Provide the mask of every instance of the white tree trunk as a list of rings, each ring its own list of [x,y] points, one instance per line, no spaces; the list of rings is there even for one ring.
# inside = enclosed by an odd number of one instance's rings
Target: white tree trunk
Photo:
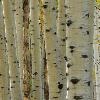
[[[23,4],[22,0],[15,0],[15,19],[16,31],[16,35],[17,47],[17,51],[18,55],[17,53],[19,62],[20,75],[21,87],[22,93],[22,97],[24,97],[24,90],[23,87],[24,89],[23,82],[23,72],[24,64],[23,59],[24,61],[23,53],[24,55],[23,44],[23,11],[22,6],[23,8]]]
[[[67,55],[67,60],[68,58],[67,66],[69,70],[69,84],[68,99],[71,100],[81,100],[79,99],[86,100],[93,100],[93,87],[92,78],[93,60],[93,8],[94,0],[76,0],[74,3],[73,0],[69,0],[69,10],[67,24],[69,32],[67,34],[67,51],[66,49]]]
[[[100,19],[99,21],[100,15],[100,3],[96,2],[95,3],[95,13],[94,11],[95,16],[94,23],[95,23],[94,30],[94,59],[95,69],[96,77],[95,75],[96,79],[96,91],[95,96],[96,94],[96,100],[99,100],[100,98],[100,63],[99,65],[100,59],[100,45],[99,47],[100,41]]]
[[[31,40],[31,48],[32,64],[32,91],[31,100],[41,100],[42,96],[42,83],[41,76],[42,78],[41,73],[41,48],[40,41],[41,43],[40,36],[40,32],[39,19],[40,15],[39,17],[39,4],[38,0],[30,0],[30,17],[29,15],[30,19],[29,21],[30,25],[29,24],[30,28],[30,31],[29,29]]]
[[[11,94],[11,99],[13,100],[17,100],[21,99],[19,100],[23,99],[21,97],[20,82],[19,73],[18,65],[18,61],[16,55],[15,43],[14,39],[15,41],[14,36],[14,32],[13,21],[15,21],[11,19],[13,19],[12,15],[13,16],[11,11],[11,7],[10,3],[12,3],[8,0],[3,0],[3,5],[4,15],[5,29],[6,34],[4,35],[6,35],[7,45],[8,62],[9,66],[10,78],[11,86],[10,84]]]
[[[62,92],[60,97],[61,99],[62,100],[62,99],[65,100],[66,98],[67,85],[66,74],[66,18],[65,13],[66,15],[66,11],[65,6],[66,8],[65,4],[65,0],[58,0],[58,14],[57,29],[58,39],[60,51],[60,64],[62,73],[63,81],[63,88],[61,92]]]
[[[45,44],[46,48],[45,46],[46,52],[47,66],[48,74],[49,92],[49,100],[60,100],[60,98],[63,86],[62,79],[61,67],[60,64],[58,50],[59,50],[58,47],[57,32],[57,27],[56,23],[57,19],[56,20],[57,16],[57,4],[56,0],[50,1],[52,0],[43,0],[44,14],[44,18],[45,30],[44,34]]]
[[[10,84],[9,79],[9,68],[7,60],[6,49],[6,45],[5,32],[4,27],[5,29],[3,18],[3,13],[2,4],[0,0],[0,100],[10,100],[10,86],[9,82]]]
[[[44,34],[43,35],[44,31],[44,19],[43,15],[44,17],[43,10],[43,6],[42,8],[43,4],[43,1],[41,0],[39,0],[40,14],[40,23],[39,21],[40,25],[40,32],[41,46],[41,72],[42,78],[41,76],[42,82],[42,98],[40,99],[45,100],[46,100],[45,95],[44,91],[45,92],[45,86],[46,88],[45,81],[45,72],[46,64],[46,60],[45,47]],[[47,94],[48,94],[48,92],[46,93]],[[46,89],[48,89],[47,87]],[[49,96],[47,96],[47,97],[48,97]]]

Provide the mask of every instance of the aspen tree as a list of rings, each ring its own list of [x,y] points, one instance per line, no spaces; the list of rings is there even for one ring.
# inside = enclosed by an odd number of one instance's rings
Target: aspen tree
[[[93,60],[93,25],[93,14],[94,6],[93,8],[94,0],[76,0],[74,3],[73,0],[69,0],[69,15],[68,13],[69,18],[66,23],[69,31],[67,34],[67,51],[66,49],[67,55],[67,61],[68,59],[67,65],[69,73],[69,84],[68,99],[71,100],[80,100],[78,99],[87,100],[93,100],[93,87],[92,78]]]
[[[12,17],[11,8],[10,1],[8,0],[3,0],[3,5],[4,15],[5,29],[6,34],[4,35],[6,35],[7,45],[8,62],[9,66],[10,73],[10,77],[11,87],[10,86],[11,92],[11,98],[12,100],[16,100],[21,99],[19,100],[23,99],[21,97],[20,82],[18,67],[18,62],[16,56],[16,51],[15,46],[14,35],[13,24],[12,20],[13,22]]]
[[[38,0],[30,0],[30,15],[29,17],[30,21],[29,19],[30,26],[29,24],[30,31],[29,29],[31,40],[31,48],[32,64],[32,89],[31,96],[31,100],[41,100],[42,96],[42,83],[41,76],[42,78],[41,73],[41,48],[40,41],[41,43],[40,38],[40,30],[39,19],[40,15],[39,8],[39,4]]]
[[[11,4],[11,8],[12,14],[13,18],[12,16],[13,20],[12,18],[13,22],[12,20],[13,24],[12,22],[13,26],[14,33],[15,41],[16,53],[16,57],[17,55],[17,51],[16,38],[16,32],[15,19],[15,15],[14,17],[15,11],[15,0],[10,0]]]
[[[95,9],[94,13],[95,17],[94,22],[95,23],[94,26],[94,59],[95,69],[96,83],[96,91],[95,96],[96,94],[96,100],[99,100],[100,98],[100,67],[99,69],[100,65],[99,63],[100,61],[100,45],[99,47],[100,41],[100,20],[99,22],[100,14],[100,3],[99,2],[95,2]]]
[[[62,69],[63,83],[64,88],[62,89],[62,93],[60,97],[61,97],[61,99],[65,100],[66,98],[67,85],[66,74],[66,15],[65,17],[66,13],[66,9],[64,8],[66,8],[65,4],[65,0],[58,0],[58,14],[57,29],[58,39],[60,51],[60,58],[61,62],[60,63],[61,65],[59,66],[63,67],[60,69]]]
[[[63,88],[62,79],[61,67],[60,66],[59,67],[60,63],[58,56],[58,47],[57,32],[57,27],[56,23],[57,19],[56,20],[57,16],[57,4],[55,0],[51,1],[52,0],[43,0],[44,16],[45,31],[44,33],[45,45],[46,53],[47,65],[48,75],[49,91],[49,100],[60,100],[61,89]]]
[[[23,80],[24,86],[24,94],[26,97],[26,99],[29,99],[29,97],[31,89],[31,66],[30,57],[29,42],[29,31],[28,33],[29,29],[28,31],[29,27],[29,0],[23,0],[23,21],[24,25],[23,23],[24,27],[24,34],[23,32],[24,40],[24,56],[23,54],[24,58],[24,69],[23,69],[24,71],[23,78],[24,76]]]
[[[0,100],[10,100],[10,86],[9,82],[10,84],[9,79],[9,68],[8,63],[6,57],[7,59],[6,50],[6,42],[5,35],[5,31],[4,27],[5,29],[3,18],[3,13],[2,4],[0,0]]]
[[[48,86],[46,78],[48,76],[44,73],[46,73],[46,67],[47,69],[46,64],[47,66],[46,62],[46,58],[45,47],[44,34],[43,35],[44,31],[44,19],[43,14],[44,16],[43,11],[43,6],[42,8],[43,4],[43,1],[41,0],[39,0],[40,14],[40,19],[39,17],[40,21],[39,23],[40,25],[40,32],[41,46],[41,72],[42,78],[41,76],[42,80],[42,98],[40,99],[44,100],[48,100]]]
[[[23,87],[24,89],[23,82],[23,75],[24,61],[23,63],[24,59],[24,56],[23,58],[24,53],[23,46],[24,39],[23,38],[23,7],[22,9],[23,5],[23,1],[21,0],[15,0],[15,12],[14,16],[15,14],[15,19],[16,33],[16,38],[17,52],[18,59],[19,63],[19,67],[20,71],[19,70],[20,74],[20,78],[21,84],[20,83],[22,92],[22,97],[24,97],[24,91]]]

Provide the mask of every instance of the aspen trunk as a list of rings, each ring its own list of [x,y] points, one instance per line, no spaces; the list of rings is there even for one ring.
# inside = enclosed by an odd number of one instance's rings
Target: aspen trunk
[[[56,20],[57,16],[57,4],[55,0],[54,1],[48,0],[43,0],[44,14],[45,31],[44,33],[45,45],[46,53],[47,65],[48,75],[49,91],[49,100],[60,100],[61,89],[63,88],[62,79],[61,67],[59,66],[60,64],[59,65],[58,51],[58,47],[57,32],[57,27],[56,23],[57,19]]]
[[[31,67],[30,57],[29,44],[29,31],[28,33],[29,29],[28,31],[29,27],[29,0],[23,0],[23,16],[24,30],[24,35],[23,33],[24,37],[24,56],[23,54],[24,58],[24,70],[23,68],[24,72],[24,76],[23,74],[24,80],[23,79],[24,84],[24,94],[27,100],[29,99],[29,97],[31,89],[31,72],[32,74]]]
[[[8,60],[9,68],[10,72],[9,70],[10,74],[10,78],[11,86],[10,84],[11,88],[10,86],[11,92],[11,98],[12,100],[16,100],[21,99],[19,100],[23,99],[21,97],[20,82],[19,73],[18,65],[18,61],[16,57],[15,40],[14,42],[14,31],[13,22],[11,22],[15,20],[12,20],[11,6],[10,3],[12,3],[8,0],[3,0],[3,6],[4,14],[5,28],[7,44],[7,48]]]
[[[42,83],[41,76],[42,78],[41,73],[42,75],[41,70],[41,48],[40,41],[41,43],[40,36],[40,32],[39,17],[40,17],[39,12],[39,4],[38,0],[30,0],[30,21],[29,19],[30,27],[30,31],[29,29],[31,40],[31,48],[32,64],[32,87],[31,100],[41,100],[42,96]]]
[[[44,31],[44,19],[43,15],[44,16],[43,9],[42,5],[43,7],[43,1],[41,0],[39,0],[40,14],[40,24],[39,22],[40,26],[40,31],[41,45],[41,70],[42,78],[41,76],[42,80],[42,98],[40,99],[47,100],[48,100],[48,89],[47,78],[47,74],[45,74],[46,72],[45,68],[46,69],[47,68],[46,55],[45,51],[45,47],[44,34],[43,35]]]
[[[5,31],[4,27],[5,29],[3,18],[3,13],[2,4],[0,0],[0,100],[10,100],[10,89],[9,74],[9,66],[8,65],[6,51],[7,51],[6,48],[6,42],[5,35]]]
[[[88,0],[82,1],[84,0],[78,0],[74,2],[72,1],[74,0],[69,0],[69,16],[68,14],[69,19],[67,20],[67,24],[69,32],[67,34],[67,51],[66,49],[67,55],[67,60],[68,58],[67,66],[69,70],[69,84],[68,99],[71,100],[80,100],[78,99],[87,100],[93,100],[93,87],[92,78],[93,60],[93,12],[94,8],[93,7],[94,1],[92,0]]]
[[[67,85],[66,74],[66,15],[65,17],[66,13],[66,9],[64,8],[66,8],[65,4],[65,0],[58,0],[58,14],[57,29],[58,39],[60,51],[60,64],[62,73],[63,81],[63,88],[61,92],[62,92],[60,97],[61,99],[62,100],[62,99],[65,100],[66,100],[66,96],[67,92],[66,93],[67,89]]]
[[[96,78],[96,91],[95,96],[96,94],[96,100],[99,100],[100,98],[100,67],[99,69],[100,65],[99,66],[100,58],[100,45],[99,47],[100,41],[100,27],[99,29],[100,25],[100,20],[99,22],[100,14],[100,3],[95,2],[95,9],[94,16],[95,14],[94,24],[95,22],[94,31],[94,60],[95,68],[95,72],[96,76],[95,74]]]
[[[24,61],[24,56],[23,58],[24,53],[23,44],[24,46],[23,41],[24,43],[23,34],[23,7],[22,9],[23,5],[23,4],[22,0],[15,0],[15,15],[14,13],[15,17],[16,33],[16,40],[17,44],[16,42],[17,48],[17,54],[19,63],[19,67],[20,71],[19,70],[20,74],[20,78],[21,84],[20,83],[22,92],[22,97],[24,97],[24,91],[23,87],[24,89],[23,82],[23,75]]]

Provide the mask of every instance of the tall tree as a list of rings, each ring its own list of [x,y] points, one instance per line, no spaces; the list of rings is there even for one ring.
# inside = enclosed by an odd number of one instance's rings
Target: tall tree
[[[7,50],[6,49],[6,45],[5,32],[5,28],[3,18],[3,13],[2,4],[0,0],[0,100],[10,100],[10,89],[9,74],[9,68],[7,60],[7,56],[6,52]]]
[[[11,86],[10,84],[11,88],[10,86],[11,92],[11,99],[14,100],[18,100],[18,99],[22,100],[20,86],[19,69],[18,71],[18,61],[16,55],[15,43],[14,38],[15,38],[14,36],[14,32],[13,21],[15,21],[11,19],[13,19],[12,15],[13,17],[11,10],[11,4],[10,0],[3,0],[3,6],[4,16],[5,30],[7,43],[7,47],[8,61],[10,73],[10,78]]]
[[[100,3],[97,2],[96,1],[94,6],[95,8],[94,16],[95,14],[94,24],[95,22],[94,27],[94,60],[95,68],[95,72],[96,76],[95,74],[96,80],[96,85],[95,83],[96,87],[96,91],[95,96],[96,94],[96,100],[99,100],[100,98],[100,90],[99,92],[100,88],[100,85],[99,87],[100,83],[100,67],[99,69],[100,65],[99,63],[100,61],[100,45],[99,47],[100,41],[100,20],[99,22],[100,14]]]
[[[52,0],[43,0],[44,16],[45,30],[44,34],[45,44],[46,53],[47,65],[48,76],[49,92],[49,100],[60,100],[61,93],[62,87],[63,89],[62,77],[61,68],[59,58],[59,53],[58,55],[59,51],[58,52],[59,48],[58,50],[59,45],[58,47],[57,31],[57,27],[56,23],[57,19],[57,4],[56,0],[50,1]]]
[[[32,87],[31,100],[41,100],[42,96],[42,82],[41,77],[42,79],[41,66],[42,66],[41,63],[41,48],[40,41],[41,43],[40,36],[40,32],[39,17],[40,17],[39,4],[38,0],[30,0],[30,14],[29,19],[30,19],[29,21],[30,25],[29,29],[30,27],[29,33],[30,31],[31,45],[31,49],[32,65]]]
[[[25,95],[27,100],[29,99],[31,88],[31,75],[32,71],[31,71],[32,69],[31,66],[32,68],[31,63],[30,59],[31,61],[30,56],[29,41],[29,0],[23,0],[23,21],[24,25],[23,23],[24,31],[23,35],[24,37],[24,56],[23,54],[24,58],[24,70],[23,68],[24,72],[23,76],[24,78],[23,77],[24,89],[24,95]]]
[[[23,48],[24,43],[22,42],[24,42],[23,35],[23,0],[15,0],[15,15],[14,13],[15,17],[15,21],[16,31],[16,36],[17,50],[18,59],[19,63],[19,67],[20,71],[19,70],[20,74],[21,87],[22,93],[22,97],[24,97],[24,92],[23,79],[23,75],[24,61],[24,56],[23,58],[24,52],[24,48],[23,50],[24,46]]]
[[[74,0],[69,0],[69,11],[68,15],[69,17],[66,24],[67,24],[68,30],[69,30],[67,34],[67,51],[66,49],[67,55],[67,60],[68,58],[67,66],[69,70],[69,84],[68,99],[71,100],[80,100],[78,99],[87,100],[93,100],[93,87],[92,78],[93,60],[93,13],[94,9],[93,4],[94,6],[94,0],[88,0],[82,1],[84,0],[78,0],[74,2],[72,1]]]
[[[47,100],[48,100],[48,94],[49,96],[48,90],[49,92],[48,85],[48,81],[47,68],[46,55],[45,51],[45,47],[44,34],[45,29],[44,28],[44,19],[43,6],[43,1],[41,0],[39,0],[40,14],[40,23],[39,21],[40,27],[40,31],[41,45],[41,66],[42,80],[42,98],[40,99]]]
[[[67,92],[66,93],[67,89],[67,85],[66,74],[66,11],[65,0],[58,0],[58,15],[57,28],[58,40],[59,44],[60,56],[59,55],[60,59],[60,64],[62,72],[63,82],[63,86],[62,93],[60,97],[62,98],[60,99],[66,100],[66,96]]]

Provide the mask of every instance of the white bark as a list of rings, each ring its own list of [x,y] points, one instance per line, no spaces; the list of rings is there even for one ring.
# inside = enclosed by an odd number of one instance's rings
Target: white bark
[[[45,78],[45,72],[46,64],[46,60],[45,47],[44,34],[43,35],[44,31],[44,19],[43,14],[44,16],[43,11],[43,6],[42,8],[43,4],[43,1],[41,0],[39,0],[40,16],[40,23],[39,21],[40,25],[40,32],[41,46],[41,72],[42,78],[41,76],[42,82],[42,98],[40,99],[46,100],[45,95],[48,94],[48,91],[46,94],[44,93],[45,91],[45,86],[46,88],[45,81],[46,81]],[[47,87],[46,89],[48,89]],[[47,95],[47,97],[48,97],[48,96]]]
[[[69,69],[69,84],[68,99],[71,100],[80,100],[78,99],[87,100],[93,100],[93,87],[92,78],[93,60],[93,25],[93,13],[94,7],[93,9],[94,0],[76,0],[74,3],[73,0],[69,0],[69,11],[68,15],[69,19],[67,20],[67,24],[69,32],[67,34],[67,51],[66,49],[67,55],[67,60],[68,58],[67,66]]]
[[[23,8],[23,4],[22,0],[15,0],[15,18],[16,32],[16,36],[17,40],[16,38],[17,44],[17,51],[18,55],[17,53],[19,62],[20,75],[21,87],[22,93],[22,97],[24,97],[23,81],[23,72],[24,64],[23,59],[24,61],[23,53],[24,55],[23,46],[23,11],[22,6]]]
[[[41,73],[41,53],[40,38],[40,33],[39,18],[39,4],[38,0],[30,0],[30,14],[29,18],[30,16],[30,22],[29,20],[30,26],[29,24],[30,29],[29,32],[30,30],[31,44],[31,48],[32,64],[32,91],[31,100],[41,100],[42,96],[42,88]]]
[[[67,85],[66,74],[66,18],[65,13],[66,15],[66,11],[65,6],[66,8],[65,4],[65,0],[58,0],[58,14],[57,29],[58,39],[60,51],[60,64],[62,73],[63,81],[63,88],[61,92],[62,92],[60,98],[62,100],[62,99],[65,100],[66,98]]]
[[[21,97],[20,82],[19,74],[18,63],[16,55],[15,43],[14,38],[14,32],[13,21],[15,21],[11,19],[13,19],[12,15],[13,16],[11,12],[11,7],[10,3],[12,3],[8,0],[3,0],[3,5],[4,15],[5,29],[6,34],[4,35],[6,35],[7,45],[8,62],[9,66],[10,78],[11,86],[10,84],[11,88],[10,86],[11,92],[11,98],[12,100],[16,100],[21,99],[19,100],[23,99]]]
[[[57,33],[57,27],[56,23],[57,19],[56,20],[57,16],[57,5],[56,0],[50,1],[52,0],[43,0],[44,14],[44,19],[45,29],[44,36],[45,40],[45,44],[47,63],[48,76],[49,80],[48,78],[49,88],[49,100],[60,100],[61,92],[61,91],[63,87],[62,78],[61,67],[59,63],[60,63],[59,60],[58,48]]]
[[[3,13],[2,4],[0,0],[0,100],[10,100],[10,86],[9,82],[10,84],[9,79],[9,68],[8,63],[6,57],[7,59],[6,50],[6,45],[5,32],[4,27],[5,29],[3,18]]]
[[[100,98],[100,63],[99,65],[100,59],[100,45],[99,47],[100,41],[100,19],[99,21],[100,15],[100,3],[95,2],[95,9],[94,16],[95,14],[94,24],[95,22],[94,31],[94,58],[95,70],[96,76],[95,74],[96,80],[96,91],[95,96],[96,94],[96,100],[99,100]]]

